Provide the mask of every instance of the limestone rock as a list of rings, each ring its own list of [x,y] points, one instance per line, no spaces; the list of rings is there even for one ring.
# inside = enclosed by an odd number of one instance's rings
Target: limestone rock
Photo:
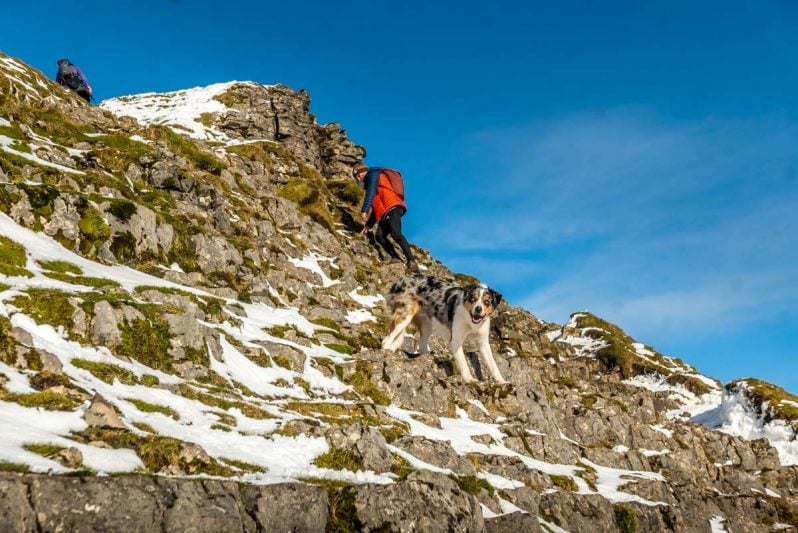
[[[113,406],[98,394],[95,394],[89,407],[84,414],[84,418],[87,424],[91,427],[109,428],[128,429],[119,417]]]

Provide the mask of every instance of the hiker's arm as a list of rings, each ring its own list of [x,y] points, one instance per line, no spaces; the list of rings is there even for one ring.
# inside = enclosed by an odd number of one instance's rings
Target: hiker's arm
[[[368,171],[365,180],[366,187],[365,188],[365,196],[361,210],[361,213],[368,213],[372,206],[373,201],[376,194],[379,182],[380,173],[380,169],[373,169]]]
[[[83,84],[87,87],[89,87],[89,84],[87,79],[85,75],[79,67],[75,66],[74,65],[74,69],[79,78]]]

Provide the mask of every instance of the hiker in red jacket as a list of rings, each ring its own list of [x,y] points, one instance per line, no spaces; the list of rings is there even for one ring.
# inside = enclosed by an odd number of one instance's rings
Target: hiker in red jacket
[[[401,230],[401,219],[407,209],[401,195],[395,191],[384,169],[377,167],[370,168],[360,163],[353,170],[353,176],[361,183],[365,182],[366,193],[361,210],[361,219],[365,225],[361,233],[365,235],[372,226],[376,224],[375,239],[386,251],[392,258],[401,259],[392,245],[387,239],[388,235],[399,245],[406,259],[408,268],[411,272],[418,273],[420,269],[413,256],[408,243]]]

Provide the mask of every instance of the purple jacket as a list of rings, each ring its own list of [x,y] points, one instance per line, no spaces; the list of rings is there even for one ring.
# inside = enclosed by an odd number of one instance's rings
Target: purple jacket
[[[91,89],[87,79],[85,75],[79,67],[70,63],[73,73],[79,78],[83,85],[88,89]],[[59,70],[56,75],[56,82],[62,85],[68,85],[66,81],[62,76]]]

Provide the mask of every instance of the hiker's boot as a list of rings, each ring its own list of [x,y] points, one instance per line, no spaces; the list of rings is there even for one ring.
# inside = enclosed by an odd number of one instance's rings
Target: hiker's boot
[[[408,270],[417,275],[420,271],[418,264],[414,261],[411,261],[407,263]]]

